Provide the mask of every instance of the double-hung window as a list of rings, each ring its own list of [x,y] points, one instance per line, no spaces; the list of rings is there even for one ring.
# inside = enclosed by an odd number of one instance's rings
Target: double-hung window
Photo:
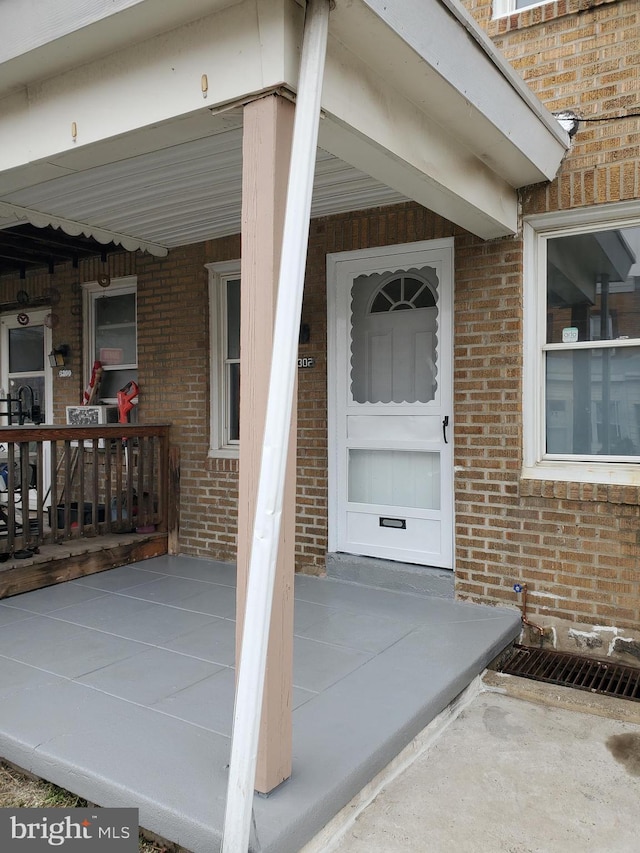
[[[616,206],[628,216],[604,221],[596,209],[573,214],[530,218],[525,228],[525,475],[598,482],[640,483],[640,285],[640,209],[634,220],[628,206]]]
[[[211,396],[210,403],[210,456],[237,457],[239,452],[240,406],[240,261],[207,264],[209,275]]]
[[[94,363],[99,360],[103,369],[98,398],[108,403],[116,403],[118,390],[122,389],[131,381],[137,381],[138,375],[137,344],[137,278],[132,276],[112,280],[106,288],[94,281],[83,284],[85,326],[86,333],[85,364],[86,380],[90,379]]]

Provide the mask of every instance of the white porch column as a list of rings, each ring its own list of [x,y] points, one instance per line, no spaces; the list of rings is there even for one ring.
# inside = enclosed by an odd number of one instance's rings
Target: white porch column
[[[240,658],[248,576],[269,385],[269,380],[284,214],[294,115],[294,104],[278,96],[270,95],[244,107],[241,291],[241,364],[240,457],[237,572],[238,576],[236,659]],[[294,405],[278,557],[260,730],[255,789],[266,794],[291,774],[291,720],[295,506],[295,466],[296,414]]]

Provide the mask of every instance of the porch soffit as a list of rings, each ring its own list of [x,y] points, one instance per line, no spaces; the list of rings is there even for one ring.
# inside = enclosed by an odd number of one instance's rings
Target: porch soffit
[[[112,242],[128,250],[142,249],[156,255],[167,254],[165,249],[238,233],[241,227],[242,149],[242,127],[236,126],[213,135],[66,175],[4,194],[0,198],[0,229],[13,229],[20,222],[59,227],[66,234],[91,236],[100,243]],[[404,196],[319,148],[317,152],[312,213],[315,217],[407,201]],[[0,273],[20,268],[19,262],[2,261],[3,250],[0,244]],[[228,114],[224,124],[232,124]]]
[[[22,89],[0,101],[0,134],[9,141],[0,157],[0,201],[168,247],[232,233],[240,228],[241,136],[238,111],[211,116],[228,103],[281,87],[295,92],[302,9],[296,0],[210,0],[216,14],[137,44],[119,43],[117,52]],[[481,44],[448,8],[453,0],[408,0],[403,18],[402,1],[339,0],[332,15],[320,137],[313,215],[352,210],[411,198],[485,238],[511,233],[517,228],[515,187],[552,177],[565,149],[562,132],[542,107],[537,111]],[[204,102],[199,83],[201,70],[210,69],[211,88]],[[408,43],[412,23],[428,33],[422,41]],[[149,14],[149,2],[130,2],[142,19]],[[76,120],[81,134],[75,143],[69,136],[70,116]],[[29,57],[24,53],[0,65],[0,72]],[[498,111],[485,93],[493,87],[502,105]],[[31,60],[47,46],[31,50]],[[0,228],[11,223],[0,215]]]

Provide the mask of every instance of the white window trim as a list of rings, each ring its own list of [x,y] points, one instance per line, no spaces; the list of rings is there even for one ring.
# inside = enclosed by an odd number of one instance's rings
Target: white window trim
[[[240,279],[240,260],[205,264],[209,277],[209,340],[210,362],[210,445],[208,453],[209,458],[239,458],[239,442],[228,443],[225,436],[226,428],[225,420],[228,403],[224,398],[225,394],[224,365],[224,353],[226,349],[226,318],[224,286],[229,279]],[[223,406],[219,403],[224,400]]]
[[[94,309],[95,301],[98,295],[111,296],[116,294],[135,293],[137,302],[137,276],[127,276],[111,280],[107,288],[102,287],[97,281],[81,282],[83,294],[83,327],[85,331],[83,353],[83,368],[85,387],[90,380],[95,357],[95,313]],[[137,307],[136,303],[136,360],[135,364],[118,365],[118,369],[138,369],[138,350]],[[115,398],[111,402],[116,403]]]
[[[493,0],[493,18],[497,18],[526,11],[537,6],[545,5],[553,0],[540,0],[522,8],[516,8],[515,0]]]
[[[640,462],[599,461],[594,457],[573,461],[557,460],[544,456],[545,416],[544,350],[546,342],[546,264],[541,263],[543,245],[548,238],[615,227],[640,226],[640,202],[633,201],[549,214],[542,214],[526,218],[523,225],[523,269],[524,281],[523,294],[524,328],[523,339],[524,353],[523,376],[523,467],[521,476],[525,479],[640,486]]]

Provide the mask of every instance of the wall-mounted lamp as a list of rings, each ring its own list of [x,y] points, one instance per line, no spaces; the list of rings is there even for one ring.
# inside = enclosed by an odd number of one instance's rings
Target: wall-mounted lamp
[[[50,366],[53,367],[61,367],[65,366],[65,359],[69,356],[70,348],[66,343],[53,348],[48,357]]]

